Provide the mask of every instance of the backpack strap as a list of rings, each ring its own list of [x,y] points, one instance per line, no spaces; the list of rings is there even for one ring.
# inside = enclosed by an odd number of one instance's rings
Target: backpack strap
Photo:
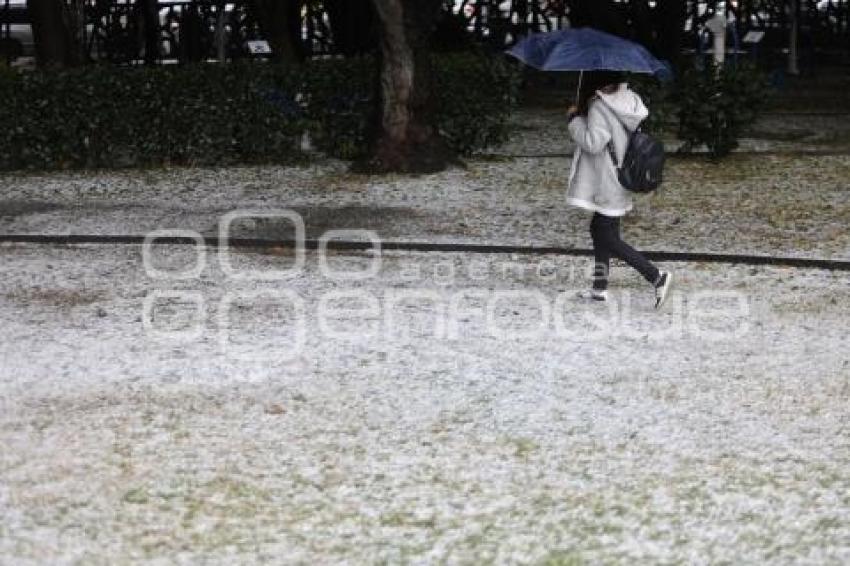
[[[618,162],[613,144],[613,135],[607,144],[607,148],[610,155],[615,168],[619,169],[621,165]],[[639,125],[634,131],[630,131],[623,123],[618,120],[618,121],[623,128],[626,133],[627,141],[626,147],[628,148],[635,134],[641,131],[641,127]]]
[[[618,162],[615,150],[611,139],[607,144],[607,148],[612,161],[614,165],[615,169],[619,169],[620,166]]]
[[[612,135],[607,145],[608,152],[614,165],[615,169],[619,169],[621,165],[618,161],[613,143],[613,131]],[[634,132],[630,131],[615,114],[612,113],[616,122],[622,127],[626,134],[627,140],[627,147],[630,140]],[[640,129],[639,127],[634,131],[638,131]]]

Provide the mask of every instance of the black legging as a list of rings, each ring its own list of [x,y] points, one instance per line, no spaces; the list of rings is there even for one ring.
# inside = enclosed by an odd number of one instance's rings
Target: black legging
[[[594,290],[607,290],[610,260],[612,256],[619,258],[638,271],[649,282],[655,284],[660,274],[658,269],[639,252],[624,242],[620,236],[620,218],[606,216],[595,212],[590,225],[590,230],[593,242],[595,261],[593,285]]]

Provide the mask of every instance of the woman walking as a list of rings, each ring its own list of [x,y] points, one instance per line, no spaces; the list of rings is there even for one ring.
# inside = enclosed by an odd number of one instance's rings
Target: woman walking
[[[621,73],[606,71],[596,71],[586,74],[577,106],[569,108],[569,132],[577,146],[573,158],[567,193],[567,203],[593,212],[590,229],[594,250],[595,262],[592,289],[579,295],[585,298],[601,301],[607,300],[609,266],[611,257],[619,258],[638,271],[653,287],[655,294],[655,308],[660,308],[666,300],[672,280],[671,274],[660,270],[636,250],[623,241],[620,236],[620,218],[633,208],[632,195],[619,183],[613,156],[621,163],[626,152],[629,136],[648,115],[648,110],[638,95],[623,82]]]

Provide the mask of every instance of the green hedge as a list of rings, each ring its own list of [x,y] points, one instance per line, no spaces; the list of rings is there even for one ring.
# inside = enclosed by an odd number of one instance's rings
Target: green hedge
[[[507,119],[516,102],[521,79],[519,70],[504,60],[481,53],[436,54],[431,64],[433,75],[433,115],[436,125],[451,147],[460,154],[469,154],[476,150],[503,141],[507,135]],[[377,67],[373,59],[365,57],[359,59],[327,61],[312,65],[307,74],[308,113],[315,122],[314,141],[319,148],[333,155],[345,158],[359,158],[368,146],[367,142],[372,124]]]
[[[301,135],[308,129],[318,147],[332,155],[345,158],[358,157],[368,145],[367,137],[374,110],[375,63],[365,59],[317,61],[299,69],[263,64],[168,66],[149,68],[122,68],[95,66],[60,72],[22,72],[0,71],[0,124],[5,134],[0,140],[0,169],[100,168],[173,164],[200,165],[290,161],[299,157]],[[481,55],[442,56],[434,62],[437,101],[435,120],[453,147],[464,154],[504,138],[506,119],[517,90],[517,74],[501,61]]]
[[[714,65],[708,65],[700,69],[689,69],[682,78],[674,96],[678,106],[679,124],[678,137],[684,141],[686,151],[704,144],[713,158],[718,159],[727,155],[738,146],[738,141],[745,129],[755,122],[764,106],[768,93],[768,85],[765,75],[749,63],[738,63],[737,65],[727,64],[719,68]]]
[[[661,134],[670,126],[677,125],[676,136],[685,143],[678,149],[681,154],[705,147],[712,158],[718,161],[737,148],[742,135],[757,119],[772,94],[764,73],[747,62],[737,62],[718,67],[713,64],[687,68],[676,83],[660,83],[651,77],[632,77],[630,82],[650,109],[650,117],[644,124],[644,128],[657,134]]]
[[[649,110],[649,116],[641,125],[643,130],[656,135],[662,135],[667,125],[675,120],[677,109],[674,99],[671,85],[659,82],[655,77],[635,74],[629,78],[630,87],[638,93]]]
[[[504,59],[471,54],[445,54],[435,64],[435,89],[437,109],[437,124],[452,148],[462,154],[468,154],[474,151],[507,140],[507,119],[517,99],[522,76],[517,66],[507,63]]]
[[[359,158],[368,146],[368,138],[375,115],[374,90],[377,84],[376,67],[372,58],[361,57],[343,60],[328,60],[313,62],[305,70],[305,89],[308,94],[305,103],[311,122],[310,130],[313,143],[321,150],[333,156],[345,159]]]
[[[281,92],[294,92],[297,78],[271,66],[205,65],[191,67],[119,68],[97,66],[62,72],[33,72],[6,74],[0,79],[0,123],[7,133],[0,142],[0,169],[41,169],[83,167],[113,167],[175,163],[184,164],[219,164],[290,159],[294,154],[297,138],[306,123],[296,110],[277,104]]]

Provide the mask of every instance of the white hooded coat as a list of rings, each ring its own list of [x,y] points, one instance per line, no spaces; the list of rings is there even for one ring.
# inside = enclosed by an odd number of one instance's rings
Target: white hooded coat
[[[610,216],[623,216],[633,208],[632,195],[620,185],[608,148],[608,142],[612,142],[618,163],[622,163],[625,154],[630,132],[635,130],[648,115],[648,110],[639,96],[622,83],[612,95],[600,91],[591,99],[587,117],[577,116],[570,121],[568,129],[577,146],[573,157],[566,198],[568,204]]]

